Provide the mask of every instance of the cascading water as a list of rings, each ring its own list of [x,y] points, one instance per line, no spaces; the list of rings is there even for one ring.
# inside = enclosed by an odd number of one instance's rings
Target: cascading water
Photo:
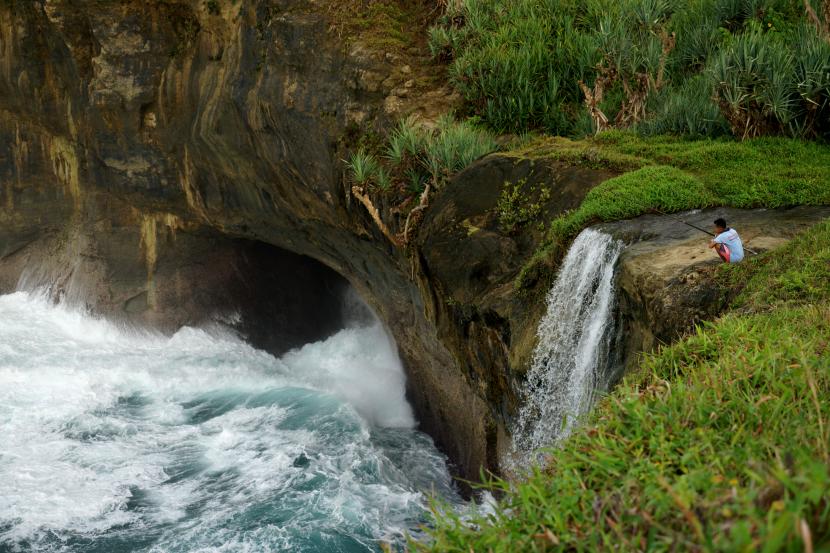
[[[547,297],[547,311],[538,328],[538,341],[527,377],[522,406],[513,435],[514,445],[520,464],[536,459],[536,452],[542,447],[554,445],[569,434],[578,418],[590,408],[595,391],[602,386],[603,370],[608,363],[611,340],[614,332],[613,318],[615,265],[624,245],[605,233],[587,228],[577,237],[566,256],[555,283]]]
[[[18,292],[0,298],[0,551],[108,552],[374,551],[382,540],[396,544],[426,520],[427,490],[452,502],[458,501],[443,458],[426,435],[415,430],[411,410],[404,397],[404,376],[393,345],[377,321],[349,327],[323,341],[293,351],[279,359],[251,347],[231,335],[185,327],[172,337],[125,332],[109,323],[54,306],[34,296]]]

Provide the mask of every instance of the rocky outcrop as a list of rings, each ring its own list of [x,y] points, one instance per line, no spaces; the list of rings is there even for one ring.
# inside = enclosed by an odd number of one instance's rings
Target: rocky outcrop
[[[481,159],[459,174],[435,200],[421,229],[418,243],[420,287],[433,299],[427,310],[444,342],[449,344],[456,365],[477,394],[485,400],[493,416],[488,436],[489,467],[495,467],[511,445],[508,430],[517,411],[517,395],[536,341],[536,329],[545,309],[544,301],[539,301],[536,294],[518,295],[515,285],[517,275],[539,245],[544,233],[537,225],[579,205],[591,188],[609,177],[609,173],[547,160],[538,160],[494,154]],[[539,215],[516,233],[501,227],[499,202],[506,184],[518,183],[526,193],[536,192],[536,196],[522,199],[537,202],[542,188],[547,190],[547,199],[539,204]]]
[[[601,225],[604,230],[624,240],[629,244],[620,258],[618,284],[624,366],[631,368],[641,352],[650,352],[660,344],[671,343],[703,321],[712,320],[727,306],[732,291],[723,287],[714,277],[714,271],[721,262],[708,246],[711,237],[679,221],[684,221],[705,229],[710,229],[715,218],[724,217],[739,233],[747,248],[759,253],[781,246],[808,227],[830,216],[830,207],[799,207],[790,209],[763,210],[709,209],[675,216],[649,215],[628,221],[622,221]],[[747,258],[755,255],[746,251]]]

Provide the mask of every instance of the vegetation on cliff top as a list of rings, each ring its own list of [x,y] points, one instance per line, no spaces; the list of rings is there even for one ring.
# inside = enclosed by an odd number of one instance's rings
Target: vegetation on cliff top
[[[371,152],[361,149],[354,153],[347,163],[352,181],[357,184],[374,188],[380,191],[388,191],[394,184],[415,194],[420,194],[428,182],[439,188],[454,174],[463,169],[476,159],[497,149],[498,145],[491,134],[465,121],[457,121],[450,115],[440,118],[435,128],[428,128],[411,118],[402,120],[389,135],[380,153]]]
[[[820,143],[830,139],[830,0],[470,0],[439,3],[446,11],[437,24],[430,28],[430,49],[436,59],[448,63],[450,80],[466,99],[467,120],[440,124],[435,132],[421,130],[412,121],[402,121],[383,147],[355,152],[349,162],[352,183],[364,188],[362,199],[385,234],[391,237],[396,227],[407,226],[413,209],[426,209],[429,193],[421,194],[428,181],[434,189],[479,156],[496,148],[492,133],[546,132],[526,147],[524,154],[610,168],[624,174],[594,189],[580,208],[552,222],[543,245],[516,281],[522,291],[550,276],[553,261],[581,227],[603,220],[626,218],[654,210],[673,211],[725,204],[736,208],[828,203],[826,153],[794,142],[752,140],[767,135],[814,139]],[[386,13],[383,2],[369,2],[367,13]],[[378,23],[373,33],[379,36],[394,35],[388,25]],[[571,142],[550,134],[583,137],[599,133],[597,138]],[[719,140],[682,143],[671,135]],[[729,142],[729,135],[749,141],[745,146]],[[632,134],[606,133],[609,129],[632,129]],[[502,226],[512,232],[518,227],[509,221]],[[404,20],[399,9],[394,21]],[[396,221],[405,213],[407,224]]]
[[[676,344],[645,357],[638,372],[629,376],[597,406],[589,421],[558,450],[552,450],[547,466],[516,482],[492,480],[489,485],[505,494],[494,514],[477,516],[470,522],[445,511],[437,515],[432,544],[416,544],[417,549],[447,552],[490,551],[621,550],[820,551],[830,548],[830,402],[830,266],[830,221],[815,226],[782,249],[751,258],[740,266],[720,266],[717,277],[738,292],[731,312]]]
[[[441,24],[432,28],[430,45],[435,57],[449,61],[451,80],[467,99],[470,111],[499,133],[538,129],[552,134],[581,136],[610,128],[636,128],[646,134],[670,133],[701,136],[734,135],[740,138],[774,135],[830,139],[830,3],[826,0],[651,0],[515,0],[468,0],[451,4]]]

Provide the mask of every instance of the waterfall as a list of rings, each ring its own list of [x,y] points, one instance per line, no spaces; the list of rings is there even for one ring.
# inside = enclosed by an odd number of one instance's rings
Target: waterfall
[[[534,459],[539,448],[556,444],[570,433],[577,419],[591,407],[595,390],[606,384],[604,374],[608,364],[614,328],[613,314],[615,265],[623,247],[623,243],[598,230],[586,229],[575,240],[564,261],[554,285],[547,295],[547,310],[537,330],[538,342],[534,352],[523,395],[523,402],[514,431],[514,449],[522,463]]]

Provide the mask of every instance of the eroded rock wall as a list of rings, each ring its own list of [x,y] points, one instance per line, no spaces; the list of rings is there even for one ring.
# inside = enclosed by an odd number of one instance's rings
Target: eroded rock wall
[[[102,0],[2,0],[0,10],[0,291],[10,291],[22,281],[50,283],[58,295],[74,296],[99,312],[164,327],[191,320],[193,313],[226,306],[215,295],[243,264],[244,250],[234,250],[233,240],[261,242],[316,259],[347,279],[374,308],[395,337],[407,369],[410,397],[422,426],[450,456],[463,476],[475,477],[481,467],[494,469],[489,438],[495,425],[491,409],[470,385],[430,317],[431,285],[413,278],[411,258],[379,233],[361,205],[352,202],[341,176],[341,162],[349,137],[381,127],[405,113],[425,109],[399,57],[343,35],[329,15],[341,8],[338,3],[255,0],[210,3],[199,0],[152,0],[129,2]],[[434,90],[425,93],[441,112],[447,99]]]

